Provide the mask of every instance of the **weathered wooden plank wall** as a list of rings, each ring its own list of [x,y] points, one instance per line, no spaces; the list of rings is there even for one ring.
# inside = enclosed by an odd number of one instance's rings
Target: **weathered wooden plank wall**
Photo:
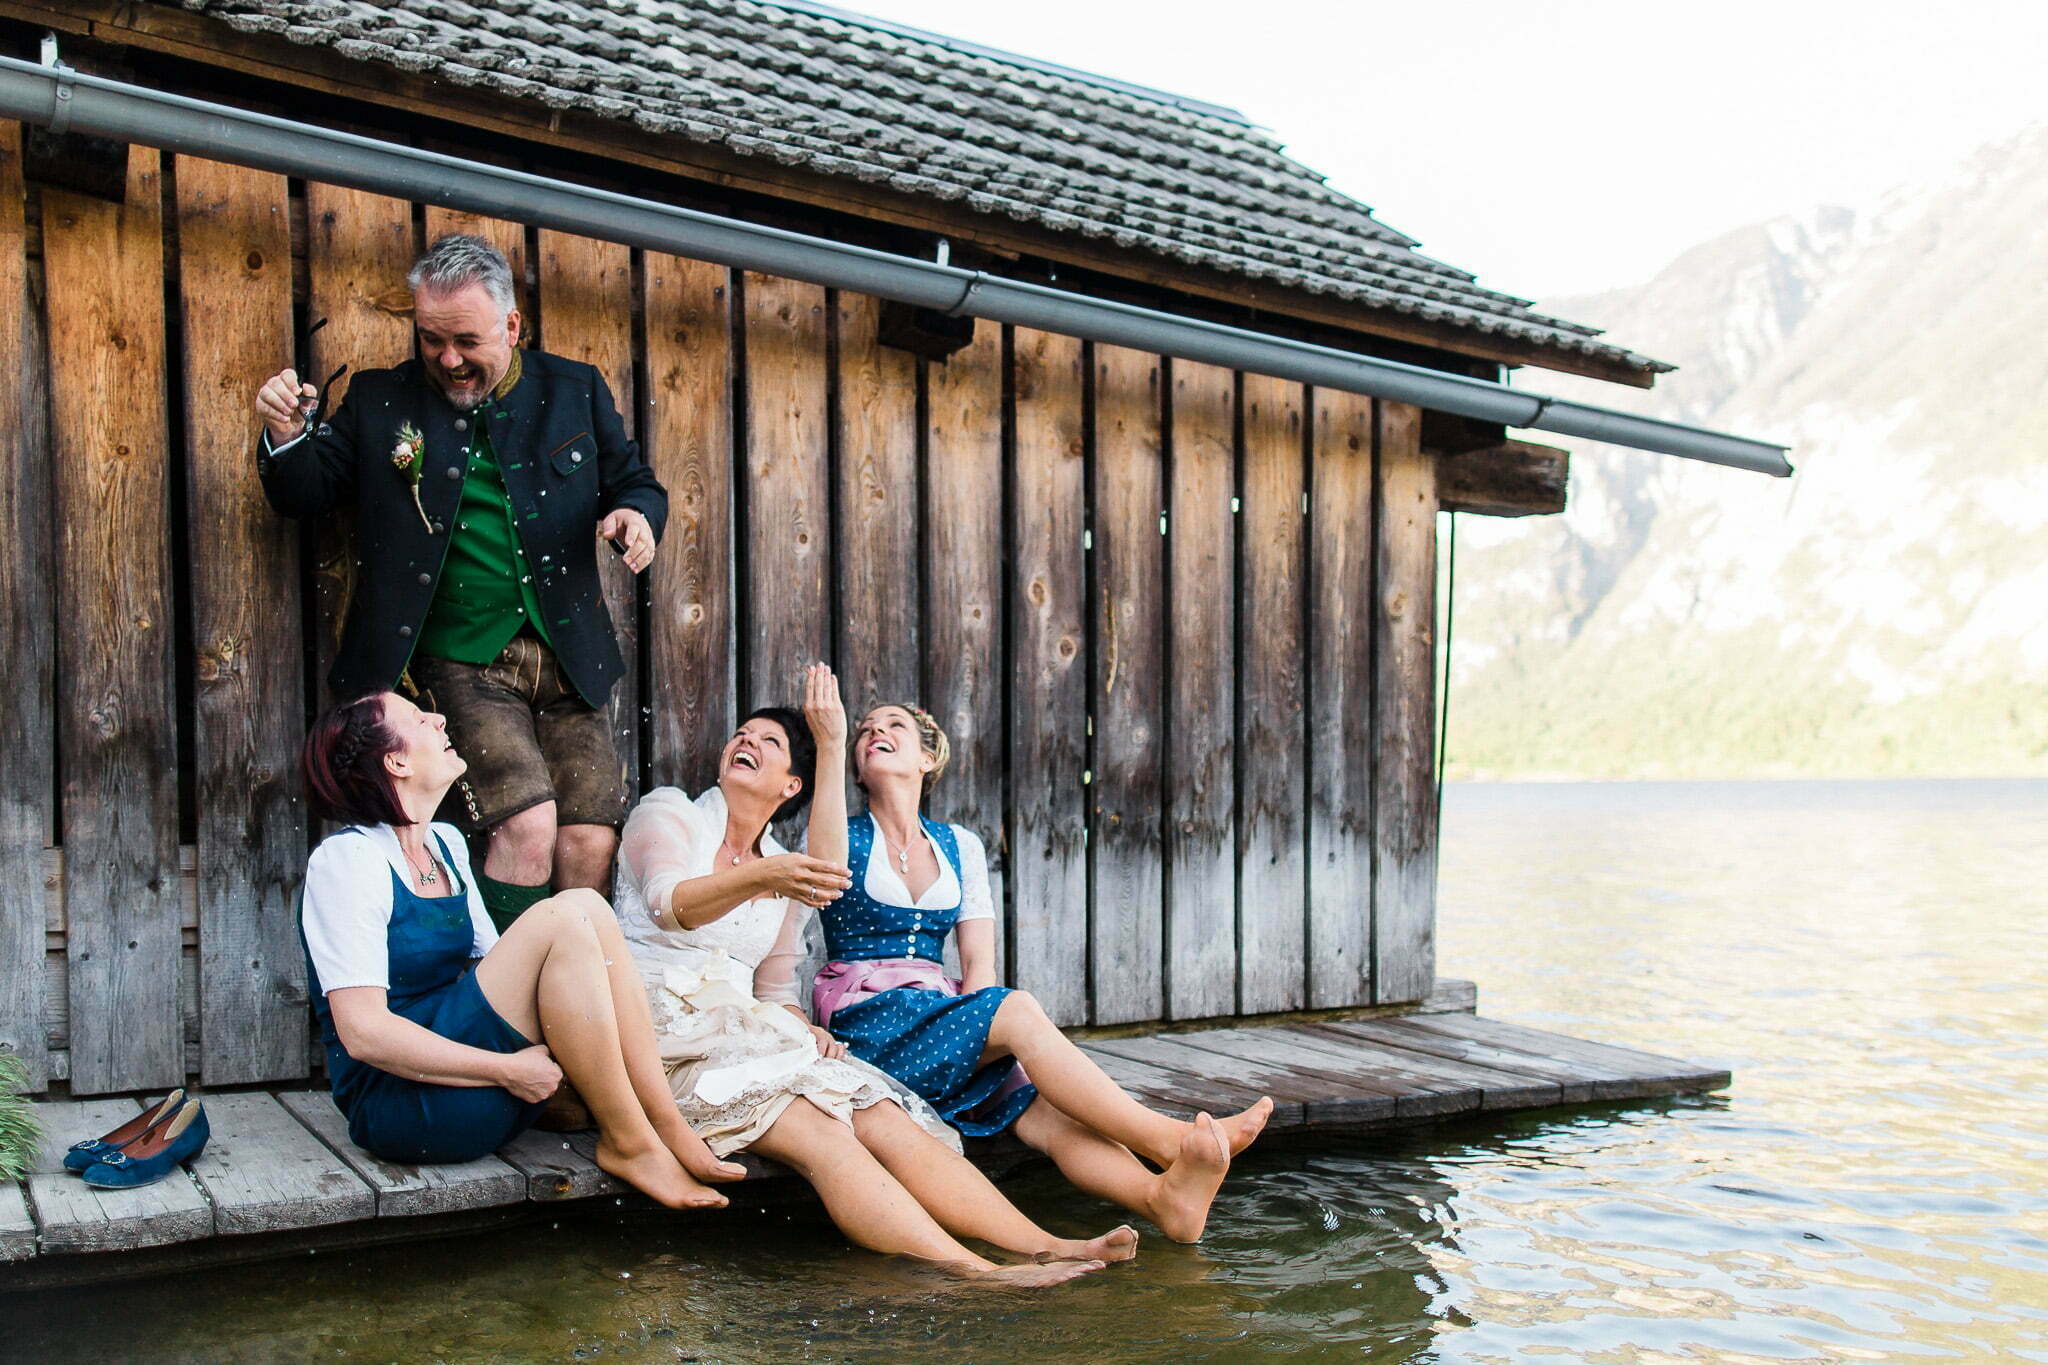
[[[250,474],[249,377],[281,369],[293,352],[289,189],[283,177],[186,157],[176,163],[189,564],[183,589],[192,601],[202,1072],[212,1085],[304,1075],[308,1064],[308,1018],[294,908],[306,855],[306,824],[295,769],[304,705],[303,653],[297,633],[275,629],[280,603],[297,608],[299,575],[298,528],[267,513],[262,491]]]
[[[870,297],[836,294],[837,393],[836,549],[831,572],[837,595],[838,664],[845,702],[854,720],[870,705],[916,700],[925,616],[919,569],[920,481],[917,360],[908,352],[878,344],[879,305]]]
[[[175,883],[179,815],[173,669],[174,604],[168,541],[171,461],[166,424],[166,354],[161,163],[156,150],[130,148],[126,198],[120,205],[52,189],[42,197],[49,339],[58,597],[59,721],[66,901],[93,910],[69,920],[70,1078],[75,1093],[92,1094],[175,1083],[187,1073],[178,997],[180,946]]]
[[[1108,1023],[1155,1019],[1164,1013],[1164,867],[1161,842],[1166,624],[1161,366],[1157,357],[1116,346],[1093,347],[1095,370],[1093,480],[1093,764],[1090,825],[1090,918],[1094,1021]]]
[[[998,951],[1062,1023],[1199,1017],[1417,998],[1430,988],[1435,826],[1429,767],[1434,478],[1414,410],[992,323],[944,362],[879,346],[874,300],[594,241],[427,210],[426,224],[478,229],[512,251],[542,343],[600,366],[671,494],[671,528],[644,589],[600,555],[631,666],[614,711],[635,783],[705,786],[741,705],[793,700],[804,661],[833,659],[855,710],[882,699],[920,699],[950,732],[955,757],[929,808],[982,834],[1005,918]],[[129,204],[22,192],[0,137],[0,247],[1,358],[28,391],[0,388],[8,470],[0,581],[11,607],[0,695],[21,758],[5,767],[0,886],[0,1042],[88,1092],[168,1084],[191,1068],[212,1085],[292,1077],[307,1069],[302,973],[289,908],[310,825],[291,784],[292,756],[332,653],[345,543],[271,515],[250,469],[248,395],[318,317],[311,376],[396,363],[411,351],[406,272],[422,212],[405,202],[176,159],[167,206],[152,154],[139,152]],[[47,304],[15,307],[39,268],[48,276]],[[171,516],[182,511],[186,562],[168,562]],[[181,728],[191,734],[192,772],[173,762]],[[166,291],[182,324],[165,336]],[[42,448],[46,400],[57,444]]]
[[[1235,842],[1237,594],[1218,587],[1235,582],[1236,386],[1232,373],[1215,367],[1179,361],[1173,363],[1168,523],[1165,850],[1168,908],[1165,926],[1167,1014],[1175,1019],[1229,1015],[1236,1007],[1238,984]]]
[[[1372,904],[1371,854],[1372,626],[1373,553],[1374,405],[1370,398],[1323,389],[1315,394],[1309,518],[1308,831],[1308,1004],[1317,1008],[1359,1004],[1370,999]]]
[[[21,126],[0,120],[0,605],[0,753],[6,756],[0,771],[0,1049],[21,1061],[31,1090],[43,1090],[49,1074],[44,1028],[45,891],[40,854],[54,833],[53,664],[55,578],[52,569],[51,470],[42,411],[31,390],[31,357],[40,353],[29,289]]]
[[[922,531],[925,611],[921,701],[948,736],[952,761],[930,804],[935,816],[975,830],[985,843],[996,906],[1006,907],[1007,847],[1005,840],[1006,774],[1005,566],[1004,435],[1004,335],[1001,327],[980,321],[970,344],[940,364],[926,366],[925,509]],[[1010,934],[997,935],[999,974]]]
[[[1237,715],[1239,766],[1238,875],[1240,1010],[1251,1013],[1300,1009],[1306,1002],[1306,881],[1303,807],[1307,761],[1304,686],[1308,650],[1304,618],[1306,519],[1305,450],[1306,395],[1300,386],[1261,375],[1243,378],[1242,523],[1238,597],[1242,604],[1237,641],[1242,692]]]
[[[631,253],[625,246],[552,231],[539,232],[538,300],[544,327],[540,342],[551,352],[593,365],[605,377],[631,436],[638,432]],[[609,715],[628,790],[639,790],[642,708],[640,656],[642,633],[638,580],[608,547],[598,554],[600,579],[626,668],[610,699]]]
[[[1083,795],[1089,724],[1086,643],[1090,629],[1085,579],[1086,439],[1083,423],[1084,346],[1075,339],[1018,328],[1012,338],[1011,554],[1013,580],[1009,596],[1010,736],[1007,766],[1013,983],[1034,993],[1057,1024],[1083,1023],[1088,1017],[1090,978],[1086,857],[1087,819]]]
[[[736,639],[734,506],[731,279],[725,268],[651,252],[643,260],[647,393],[642,427],[652,467],[669,492],[669,523],[651,574],[648,646],[650,785],[676,785],[695,793],[715,779],[715,757],[735,720]]]

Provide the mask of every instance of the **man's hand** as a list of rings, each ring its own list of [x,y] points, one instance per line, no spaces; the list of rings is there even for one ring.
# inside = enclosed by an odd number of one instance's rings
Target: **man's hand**
[[[645,569],[655,555],[656,543],[650,524],[640,512],[629,508],[617,508],[607,515],[598,525],[597,536],[607,541],[622,540],[624,545],[624,564],[635,575]]]
[[[265,381],[257,393],[254,406],[256,414],[268,433],[273,447],[297,437],[305,426],[306,400],[318,397],[314,385],[301,383],[294,369],[287,368]]]

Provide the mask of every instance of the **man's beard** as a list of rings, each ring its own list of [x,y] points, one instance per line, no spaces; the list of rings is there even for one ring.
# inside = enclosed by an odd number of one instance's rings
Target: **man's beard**
[[[452,406],[463,412],[473,411],[479,407],[489,398],[493,384],[483,381],[482,371],[476,371],[479,379],[475,386],[459,392],[447,373],[436,368],[431,372],[437,386]]]

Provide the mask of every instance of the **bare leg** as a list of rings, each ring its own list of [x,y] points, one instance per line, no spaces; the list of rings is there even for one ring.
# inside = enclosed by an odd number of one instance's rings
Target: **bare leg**
[[[728,1181],[744,1179],[744,1167],[719,1160],[681,1118],[660,1057],[645,989],[610,905],[594,893],[563,892],[559,899],[572,899],[582,907],[602,949],[620,1040],[622,1058],[640,1105],[663,1142],[692,1175],[703,1181]]]
[[[899,1182],[867,1150],[852,1130],[799,1096],[751,1149],[791,1166],[816,1188],[835,1224],[853,1241],[870,1250],[919,1259],[959,1274],[1027,1285],[1052,1284],[1101,1267],[1096,1261],[1001,1267],[976,1255],[952,1238]]]
[[[1009,1054],[1022,1062],[1040,1093],[1070,1117],[1165,1167],[1178,1159],[1191,1125],[1146,1108],[1126,1093],[1052,1023],[1034,997],[1024,991],[1012,991],[995,1014],[981,1064]],[[1263,1128],[1273,1104],[1266,1098],[1240,1113],[1217,1122],[1232,1155],[1249,1145]]]
[[[1151,1172],[1126,1148],[1072,1118],[1041,1096],[1018,1119],[1014,1130],[1022,1142],[1052,1157],[1068,1180],[1085,1191],[1114,1202],[1151,1220],[1170,1240],[1196,1242],[1203,1233],[1211,1203],[1229,1166],[1227,1158],[1215,1142],[1203,1142],[1195,1125],[1184,1125],[1188,1135],[1176,1160],[1162,1173]]]
[[[577,892],[544,900],[519,918],[476,968],[477,981],[487,1000],[508,1023],[528,1037],[542,1039],[596,1116],[600,1134],[597,1164],[669,1207],[722,1207],[727,1201],[686,1172],[655,1130],[628,1073],[605,955],[590,917],[594,893]]]
[[[580,888],[594,889],[601,895],[607,894],[618,843],[617,833],[608,826],[583,824],[561,825],[554,833],[553,864],[553,884],[558,891]]]
[[[946,1231],[956,1236],[976,1238],[1014,1252],[1042,1258],[1117,1261],[1135,1256],[1138,1235],[1126,1225],[1086,1242],[1054,1237],[1022,1214],[975,1165],[924,1130],[896,1103],[884,1102],[856,1112],[853,1129],[860,1142]]]
[[[556,803],[550,800],[518,812],[490,828],[483,871],[494,880],[526,887],[537,887],[549,882],[556,839]]]

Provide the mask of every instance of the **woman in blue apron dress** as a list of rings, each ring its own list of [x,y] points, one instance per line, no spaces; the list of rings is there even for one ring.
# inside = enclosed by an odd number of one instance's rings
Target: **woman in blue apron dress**
[[[323,841],[310,857],[299,922],[333,1095],[356,1144],[388,1161],[451,1163],[483,1156],[529,1127],[566,1072],[598,1120],[597,1164],[670,1207],[716,1207],[728,1201],[700,1181],[742,1179],[743,1168],[717,1160],[677,1114],[660,1065],[645,999],[616,921],[595,891],[566,891],[529,910],[500,937],[475,888],[465,844],[452,827],[426,823],[466,766],[445,737],[443,720],[393,693],[377,693],[336,708],[317,720],[301,755],[305,782],[315,813],[349,827]]]
[[[810,853],[851,867],[853,888],[819,912],[830,960],[813,987],[817,1017],[856,1056],[905,1082],[962,1132],[983,1137],[1007,1130],[1052,1158],[1075,1185],[1149,1218],[1173,1240],[1197,1241],[1231,1158],[1257,1137],[1272,1109],[1270,1098],[1221,1121],[1200,1113],[1192,1124],[1152,1111],[1130,1097],[1058,1030],[1031,994],[994,984],[994,912],[983,846],[971,831],[925,818],[920,804],[949,759],[947,739],[929,715],[916,707],[890,704],[869,711],[853,734],[853,770],[868,799],[868,815],[847,823],[844,845],[813,835]],[[817,831],[841,827],[825,813],[843,814],[843,789],[831,791],[824,776],[845,761],[827,737],[845,732],[843,715],[820,725]],[[944,947],[949,934],[957,937],[962,973],[958,981],[944,975]]]

